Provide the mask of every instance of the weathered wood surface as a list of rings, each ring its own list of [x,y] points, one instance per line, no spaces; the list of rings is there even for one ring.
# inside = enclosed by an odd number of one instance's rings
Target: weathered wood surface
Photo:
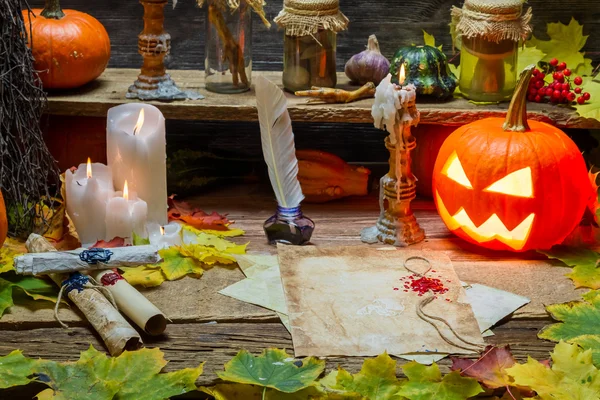
[[[452,5],[461,5],[463,0],[409,0],[405,1],[391,0],[366,1],[361,0],[340,0],[341,9],[351,20],[348,31],[338,34],[337,67],[341,72],[346,61],[354,54],[364,49],[369,35],[376,34],[380,42],[383,54],[390,58],[400,46],[423,43],[423,29],[434,35],[448,55],[452,56],[451,38],[449,33],[450,11]],[[137,47],[137,36],[142,29],[142,6],[136,1],[110,0],[97,1],[81,0],[61,0],[63,8],[72,8],[91,14],[104,24],[111,39],[112,55],[109,66],[123,68],[140,68],[142,60]],[[198,9],[194,0],[180,0],[174,10],[171,6],[171,0],[165,8],[165,27],[172,37],[172,52],[167,64],[169,69],[202,69],[204,64],[205,10]],[[567,24],[572,16],[584,25],[584,34],[591,35],[584,49],[595,62],[600,61],[600,3],[596,0],[529,0],[526,5],[532,7],[534,16],[532,21],[535,36],[546,40],[546,23],[560,21]],[[270,30],[266,29],[255,15],[253,30],[253,66],[255,70],[281,70],[283,54],[283,32],[274,25]],[[267,18],[272,20],[282,7],[283,0],[267,1],[266,12]],[[32,6],[38,7],[43,6],[44,0],[29,0]]]
[[[266,347],[292,348],[291,337],[273,312],[220,295],[217,291],[244,277],[238,269],[212,268],[200,280],[185,278],[145,292],[173,321],[164,336],[157,338],[143,337],[147,347],[161,347],[169,361],[166,370],[195,366],[200,362],[207,361],[204,375],[200,377],[198,384],[210,384],[215,382],[215,372],[242,347],[256,354]],[[522,309],[509,319],[494,329],[496,335],[486,339],[488,343],[510,344],[518,359],[524,361],[528,355],[545,360],[553,344],[536,339],[537,330],[552,321],[543,311],[543,305],[578,298],[572,284],[564,275],[569,269],[553,267],[537,253],[494,253],[468,245],[451,235],[438,217],[430,201],[415,201],[414,212],[429,238],[414,248],[443,251],[451,258],[461,279],[489,285],[524,295],[534,300],[533,304]],[[0,356],[20,347],[28,356],[64,360],[74,360],[92,343],[97,349],[103,349],[101,342],[77,315],[63,308],[60,315],[73,326],[71,333],[56,327],[50,309],[37,302],[34,308],[16,307],[0,321]],[[248,250],[252,252],[273,252],[274,248],[266,244],[261,223],[274,212],[275,203],[268,187],[246,185],[195,198],[191,202],[207,211],[214,210],[229,214],[236,226],[246,230],[246,235],[235,239],[239,243],[250,242]],[[377,198],[372,195],[364,198],[349,199],[322,205],[303,205],[304,212],[316,221],[317,227],[312,242],[319,246],[342,245],[362,245],[358,237],[360,229],[374,223],[378,214]],[[359,370],[363,358],[332,358],[327,360],[328,369],[334,368],[339,364],[355,372]],[[446,371],[450,361],[444,360],[440,363]]]
[[[214,121],[257,121],[254,91],[233,95],[217,94],[204,91],[204,74],[200,71],[185,71],[181,70],[170,73],[175,81],[183,88],[197,90],[207,97],[202,100],[192,100],[168,103],[160,102],[150,102],[161,109],[167,119]],[[50,94],[48,113],[57,115],[103,117],[111,107],[135,100],[127,100],[124,96],[128,86],[134,81],[139,71],[132,69],[108,69],[99,79],[79,89]],[[348,104],[307,104],[305,98],[300,98],[287,93],[289,113],[293,121],[317,123],[372,123],[371,110],[373,99],[363,100]],[[425,124],[463,125],[485,117],[504,117],[509,103],[480,106],[472,104],[463,99],[454,99],[443,103],[420,102],[418,106],[421,116],[420,123]],[[538,120],[554,124],[560,127],[579,128],[600,128],[600,121],[579,117],[574,110],[545,104],[529,103],[528,108],[528,119]],[[281,85],[281,72],[255,72],[254,76],[262,75]],[[340,87],[347,87],[348,79],[339,72]]]

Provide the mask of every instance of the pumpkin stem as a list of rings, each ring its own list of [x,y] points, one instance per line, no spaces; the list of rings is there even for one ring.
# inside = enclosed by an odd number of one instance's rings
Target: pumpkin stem
[[[377,53],[381,54],[380,48],[376,35],[373,34],[369,36],[368,41],[367,50],[376,52]]]
[[[527,112],[526,108],[528,87],[535,65],[532,64],[526,67],[521,73],[509,106],[506,118],[502,128],[506,131],[511,131],[524,132],[530,129],[527,120]]]
[[[62,19],[65,15],[60,5],[59,0],[45,0],[45,7],[41,13],[41,17],[42,16],[48,19]]]

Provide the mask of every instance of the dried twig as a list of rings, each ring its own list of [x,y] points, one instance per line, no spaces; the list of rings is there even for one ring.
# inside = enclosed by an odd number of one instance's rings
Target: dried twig
[[[22,9],[28,10],[31,17],[32,11],[25,0],[5,0],[0,2],[0,186],[6,202],[9,221],[9,235],[27,237],[33,230],[44,231],[48,228],[48,219],[53,209],[52,199],[55,195],[59,180],[57,166],[44,141],[40,125],[40,120],[47,101],[38,76],[33,66],[33,57],[27,45],[27,37],[31,37],[31,26],[26,27],[22,13]],[[44,210],[42,200],[49,207]]]
[[[360,88],[353,91],[348,91],[340,89],[317,87],[312,87],[311,90],[301,91],[296,91],[295,94],[297,96],[314,97],[308,100],[308,103],[348,103],[362,99],[375,97],[375,85],[370,81]]]

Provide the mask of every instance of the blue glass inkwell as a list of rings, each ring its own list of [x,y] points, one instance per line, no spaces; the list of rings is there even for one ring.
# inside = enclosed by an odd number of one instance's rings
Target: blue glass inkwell
[[[302,245],[308,243],[314,230],[315,226],[314,222],[309,218],[303,215],[300,206],[288,208],[278,206],[275,214],[266,221],[263,227],[269,243],[273,245],[279,243],[297,245]]]

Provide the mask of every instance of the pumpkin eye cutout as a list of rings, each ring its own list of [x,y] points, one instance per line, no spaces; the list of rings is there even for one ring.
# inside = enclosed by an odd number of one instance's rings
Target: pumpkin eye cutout
[[[467,176],[461,163],[455,151],[449,157],[446,162],[441,172],[444,175],[463,186],[472,189],[473,187]]]
[[[513,172],[501,179],[497,181],[484,190],[484,191],[504,194],[517,197],[533,198],[533,189],[531,171],[531,167],[527,167]]]

